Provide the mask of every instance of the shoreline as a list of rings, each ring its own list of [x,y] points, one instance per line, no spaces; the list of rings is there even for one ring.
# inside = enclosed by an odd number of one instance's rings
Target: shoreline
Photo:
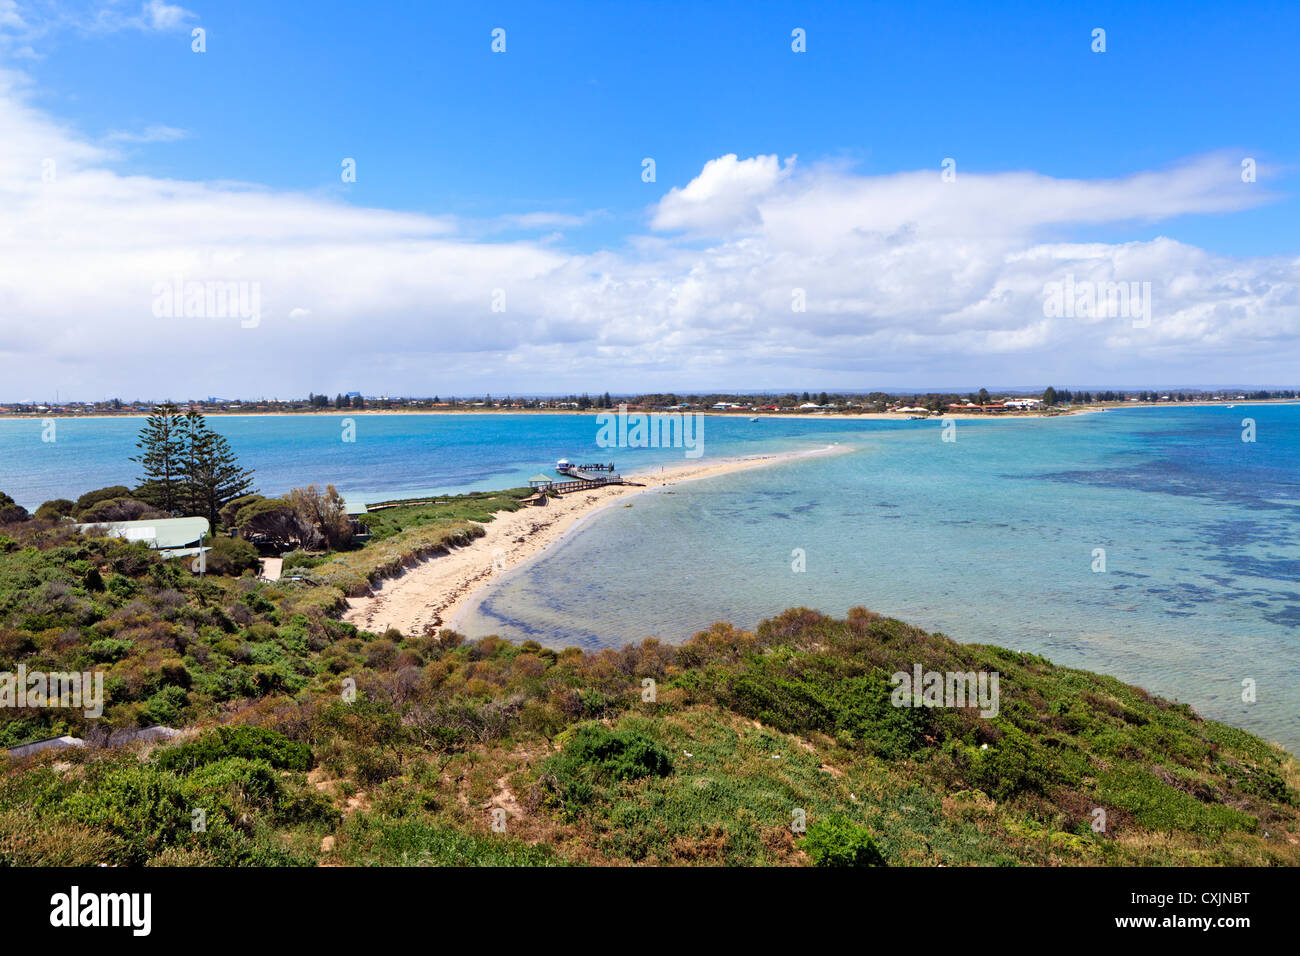
[[[618,501],[669,486],[821,455],[850,451],[852,446],[835,444],[813,449],[665,466],[656,472],[627,474],[638,485],[612,485],[559,497],[542,506],[526,506],[518,511],[498,513],[491,522],[483,524],[486,534],[465,546],[428,558],[399,575],[382,581],[368,596],[349,598],[342,620],[378,634],[394,626],[404,634],[418,634],[430,627],[454,628],[473,601],[488,586],[537,557],[589,519]]]

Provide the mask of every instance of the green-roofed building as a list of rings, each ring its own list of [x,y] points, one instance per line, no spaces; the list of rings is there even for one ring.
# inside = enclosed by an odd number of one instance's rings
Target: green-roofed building
[[[200,552],[202,539],[209,533],[209,521],[200,517],[177,518],[108,522],[76,525],[77,529],[111,537],[119,537],[131,541],[142,541],[151,549],[159,551],[161,558],[172,558],[196,555]]]
[[[354,537],[362,541],[370,539],[370,533],[366,524],[360,520],[361,516],[368,514],[368,507],[366,503],[356,498],[349,498],[344,495],[344,512],[350,523]]]

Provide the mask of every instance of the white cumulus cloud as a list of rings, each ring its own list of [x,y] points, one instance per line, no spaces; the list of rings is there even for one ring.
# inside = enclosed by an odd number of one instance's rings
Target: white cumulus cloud
[[[733,153],[706,162],[700,174],[683,187],[675,187],[659,202],[652,221],[653,227],[658,230],[695,232],[713,234],[740,228],[752,228],[760,225],[760,203],[794,170],[794,157],[783,165],[775,155],[762,156],[741,160]]]
[[[773,156],[714,158],[688,183],[670,188],[648,214],[646,232],[604,249],[580,253],[530,231],[579,225],[594,216],[541,209],[474,223],[447,216],[354,206],[328,197],[246,184],[182,180],[118,172],[116,154],[31,105],[29,84],[19,74],[0,74],[0,402],[62,396],[286,395],[353,390],[399,394],[800,386],[872,388],[953,384],[1292,381],[1300,334],[1300,262],[1288,256],[1228,257],[1166,237],[1113,243],[1063,241],[1072,227],[1166,220],[1190,213],[1232,213],[1270,199],[1263,183],[1244,185],[1230,157],[1211,155],[1113,180],[1059,179],[1029,172],[959,173],[956,182],[942,183],[937,170],[864,176],[840,166],[799,165]],[[1124,316],[1053,317],[1044,309],[1045,287],[1071,276],[1077,282],[1151,284],[1151,323],[1141,328]],[[261,314],[254,324],[235,315],[161,317],[153,307],[159,291],[181,283],[239,283],[256,292]]]

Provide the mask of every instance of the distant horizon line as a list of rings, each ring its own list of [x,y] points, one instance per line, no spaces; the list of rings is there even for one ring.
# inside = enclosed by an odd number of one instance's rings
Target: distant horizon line
[[[1038,394],[1050,387],[1058,391],[1162,392],[1283,391],[1300,390],[1300,385],[1258,384],[1233,383],[1209,385],[1112,385],[972,386],[845,388],[797,388],[654,390],[612,392],[608,390],[573,392],[518,392],[489,390],[481,392],[457,392],[422,394],[368,394],[355,390],[335,392],[333,396],[356,397],[369,401],[424,401],[471,400],[492,397],[495,402],[508,399],[529,400],[566,400],[583,397],[600,398],[607,394],[613,399],[627,399],[650,395],[673,395],[679,397],[719,397],[809,395],[825,393],[829,395],[855,397],[873,394],[920,396],[977,393],[982,388],[992,393],[1009,394]],[[310,392],[302,396],[244,398],[233,396],[212,396],[180,398],[104,398],[0,399],[0,406],[15,405],[31,406],[104,404],[115,401],[125,404],[144,404],[148,405],[234,402],[244,404],[261,402],[286,403],[305,401],[313,395],[331,396],[325,393]]]

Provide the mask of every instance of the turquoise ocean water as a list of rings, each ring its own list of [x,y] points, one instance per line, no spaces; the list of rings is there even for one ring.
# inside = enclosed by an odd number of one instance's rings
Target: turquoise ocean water
[[[839,615],[858,603],[964,641],[989,642],[1043,654],[1058,663],[1106,672],[1300,750],[1300,406],[1235,407],[1133,409],[1051,420],[959,421],[955,442],[944,443],[937,422],[706,419],[704,443],[706,459],[838,444],[848,451],[674,486],[607,509],[537,558],[494,583],[464,618],[462,629],[473,636],[491,633],[553,645],[614,646],[651,636],[677,642],[717,619],[747,626],[795,604]],[[357,442],[341,442],[342,416],[213,418],[268,494],[315,480],[371,500],[408,494],[517,486],[563,457],[615,462],[624,472],[683,461],[681,450],[598,449],[592,416],[356,416]],[[40,421],[0,421],[0,488],[28,507],[111,483],[132,484],[137,474],[128,461],[139,419],[59,420],[54,442],[42,442]],[[1256,680],[1257,702],[1241,702],[1242,680]],[[1256,442],[1241,441],[1246,417],[1256,422]],[[805,571],[792,570],[796,548],[804,552]],[[1105,572],[1094,572],[1098,548],[1105,550]]]
[[[464,618],[462,630],[559,645],[610,646],[651,636],[674,642],[717,619],[749,626],[792,605],[807,605],[839,616],[856,603],[968,642],[987,642],[1040,653],[1061,664],[1106,672],[1300,750],[1300,407],[1127,410],[1047,421],[959,422],[954,443],[943,443],[938,423],[880,426],[867,422],[821,432],[853,450],[639,495],[631,508],[615,506],[488,590]],[[1241,441],[1245,416],[1256,420],[1256,442]],[[1256,681],[1256,702],[1240,700],[1246,678]],[[795,549],[803,549],[806,571],[794,571]],[[1097,548],[1105,551],[1105,572],[1095,572]]]

